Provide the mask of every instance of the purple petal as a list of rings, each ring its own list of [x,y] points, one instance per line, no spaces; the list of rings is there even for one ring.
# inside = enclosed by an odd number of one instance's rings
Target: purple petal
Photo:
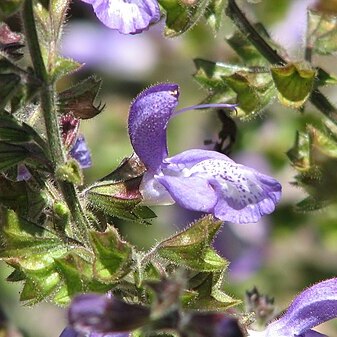
[[[327,337],[329,336],[325,335],[313,330],[310,330],[304,333],[299,336],[296,337]]]
[[[58,337],[79,337],[79,336],[78,332],[74,330],[74,329],[70,327],[66,327],[62,332],[60,336]]]
[[[176,156],[166,159],[161,166],[161,173],[154,177],[168,190],[174,200],[183,207],[193,210],[212,213],[219,219],[236,223],[245,223],[256,222],[264,215],[273,212],[275,208],[275,204],[279,201],[281,194],[281,186],[276,180],[253,169],[236,163],[224,155],[212,151],[200,150],[188,150]]]
[[[95,332],[91,332],[93,333],[90,333],[89,337],[129,337],[130,335],[130,333],[129,332],[121,333],[112,333],[104,334]]]
[[[279,319],[268,325],[266,332],[266,337],[277,337],[284,336],[288,337],[299,336],[303,337],[320,336],[309,330],[320,324],[337,317],[337,278],[333,278],[316,284],[304,291],[296,297],[284,315]]]
[[[174,110],[178,103],[179,89],[178,84],[164,83],[148,88],[135,98],[130,108],[128,125],[131,142],[136,153],[147,168],[155,172],[160,166],[164,158],[166,158],[168,153],[166,141],[166,131],[168,122]]]
[[[17,175],[16,180],[19,181],[28,181],[32,176],[28,169],[27,169],[26,165],[22,164],[19,164],[17,167]]]
[[[81,168],[88,168],[92,165],[90,152],[89,151],[84,138],[82,135],[79,135],[74,145],[70,151],[69,154],[70,152],[71,157],[72,157],[79,162]]]
[[[129,1],[121,0],[83,0],[86,2],[92,4],[97,17],[109,28],[116,29],[121,33],[126,34],[134,34],[139,33],[148,28],[150,24],[159,21],[160,17],[160,11],[158,3],[156,0],[127,0]]]
[[[155,178],[167,189],[174,200],[181,206],[187,209],[193,210],[197,210],[203,212],[211,213],[214,207],[217,202],[217,195],[215,191],[212,187],[207,180],[197,176],[193,177],[181,177],[167,176],[156,176]]]

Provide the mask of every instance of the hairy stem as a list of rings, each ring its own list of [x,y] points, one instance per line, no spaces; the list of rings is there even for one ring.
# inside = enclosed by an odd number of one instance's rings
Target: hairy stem
[[[32,0],[25,0],[23,7],[23,22],[26,33],[27,41],[35,73],[37,77],[41,82],[40,92],[41,108],[45,124],[47,138],[49,150],[49,156],[53,164],[53,169],[65,164],[67,159],[64,149],[61,135],[56,103],[55,100],[55,86],[50,80],[42,55],[35,23]],[[88,241],[85,229],[90,229],[90,224],[84,213],[80,203],[79,197],[74,185],[65,181],[58,181],[59,186],[65,200],[71,212],[75,224],[72,229],[77,238],[85,243]]]
[[[228,0],[228,5],[226,9],[226,13],[232,20],[236,26],[247,38],[267,61],[272,64],[281,65],[287,64],[287,60],[285,60],[282,56],[278,54],[277,50],[273,49],[264,38],[263,38],[249,21],[245,15],[237,5],[235,0]],[[313,105],[327,117],[337,125],[337,113],[336,109],[322,93],[316,88],[311,94],[309,99]]]

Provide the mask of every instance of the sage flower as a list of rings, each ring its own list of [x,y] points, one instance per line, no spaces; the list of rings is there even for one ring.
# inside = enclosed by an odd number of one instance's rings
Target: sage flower
[[[318,283],[305,290],[296,297],[283,316],[269,324],[264,331],[248,331],[250,337],[322,337],[326,336],[311,329],[327,321],[337,317],[337,278],[333,278]]]
[[[177,84],[165,83],[150,87],[137,96],[130,107],[128,125],[130,139],[135,152],[147,168],[140,186],[140,191],[143,197],[143,203],[148,205],[177,203],[184,208],[213,214],[217,219],[238,223],[244,223],[257,222],[263,215],[272,213],[281,196],[281,186],[278,181],[251,168],[236,163],[228,157],[218,152],[198,149],[193,149],[185,151],[172,157],[168,157],[166,130],[170,119],[182,112],[193,109],[220,107],[235,108],[235,105],[225,104],[210,104],[195,106],[176,111],[179,95],[179,88]]]
[[[99,20],[105,25],[110,28],[115,29],[124,34],[136,34],[148,29],[149,25],[159,21],[160,19],[160,9],[157,0],[127,0],[129,1],[121,0],[81,0],[92,5],[95,13]]]

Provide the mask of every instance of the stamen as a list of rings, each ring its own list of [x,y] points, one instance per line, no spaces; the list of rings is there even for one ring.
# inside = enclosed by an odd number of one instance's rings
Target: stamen
[[[175,111],[172,115],[172,117],[176,116],[181,113],[191,110],[201,109],[218,108],[226,108],[231,109],[236,111],[236,106],[237,108],[238,104],[234,104],[218,103],[211,103],[207,104],[204,104],[196,105],[188,107]]]

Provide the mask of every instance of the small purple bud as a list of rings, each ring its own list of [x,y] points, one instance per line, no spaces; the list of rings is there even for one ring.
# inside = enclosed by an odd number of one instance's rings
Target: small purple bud
[[[79,162],[81,169],[88,168],[92,165],[90,153],[86,144],[84,136],[80,135],[79,135],[75,143],[69,153],[71,157],[72,157]]]
[[[17,176],[16,180],[19,181],[28,181],[32,176],[28,169],[27,168],[24,164],[19,164],[17,167]]]
[[[109,297],[105,295],[89,294],[76,296],[72,302],[68,313],[69,323],[76,331],[83,333],[88,333],[92,332],[103,333],[126,332],[140,327],[148,321],[150,314],[150,310],[144,306],[133,304],[129,304],[114,297],[115,296]]]

